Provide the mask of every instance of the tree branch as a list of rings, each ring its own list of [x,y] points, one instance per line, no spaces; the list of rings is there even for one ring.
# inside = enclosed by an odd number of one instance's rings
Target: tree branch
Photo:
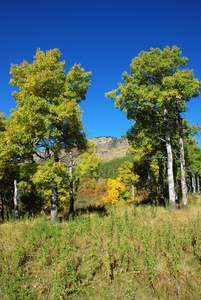
[[[39,152],[35,152],[35,155],[39,157],[40,159],[44,159],[44,160],[48,158],[46,157],[42,157],[42,156],[37,153]]]

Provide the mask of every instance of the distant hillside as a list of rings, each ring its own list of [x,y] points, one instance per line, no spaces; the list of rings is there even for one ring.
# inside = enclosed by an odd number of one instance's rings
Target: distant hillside
[[[119,175],[118,170],[126,160],[128,162],[133,162],[133,155],[131,154],[127,154],[126,156],[118,158],[116,158],[106,162],[103,162],[100,166],[100,170],[99,174],[101,178],[115,178]]]
[[[121,158],[125,156],[126,156],[128,149],[129,146],[128,141],[126,138],[102,137],[99,137],[90,139],[92,141],[97,145],[97,148],[95,149],[95,153],[102,158],[103,162],[107,162],[117,158]]]
[[[102,136],[104,137],[100,137],[89,139],[92,141],[97,145],[97,147],[94,152],[100,157],[102,158],[103,162],[108,162],[114,159],[119,158],[126,156],[128,150],[129,144],[128,146],[128,141],[126,138],[122,138],[106,137]],[[62,150],[60,154],[60,160],[68,164],[69,164],[69,153],[66,153]],[[38,156],[34,155],[34,161],[40,164],[44,164],[44,160],[39,158]],[[77,150],[78,149],[73,149],[73,157],[76,158],[79,154]],[[44,156],[45,156],[45,152],[42,150],[38,152],[39,155]]]

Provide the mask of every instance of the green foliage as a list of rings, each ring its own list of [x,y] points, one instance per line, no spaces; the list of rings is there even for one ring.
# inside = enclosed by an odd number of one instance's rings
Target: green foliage
[[[69,192],[69,177],[65,163],[55,162],[51,159],[48,159],[44,165],[38,165],[37,170],[33,176],[32,180],[34,184],[38,187],[47,199],[51,198],[52,192],[52,185],[54,182],[57,186],[58,191],[59,195],[59,206],[61,210],[62,206],[66,207],[68,206]]]
[[[0,192],[1,212],[1,216],[3,220],[8,218],[12,218],[13,215],[14,217],[14,210],[13,212],[14,207],[14,203],[11,201],[13,196],[13,184],[14,180],[18,177],[19,167],[16,163],[15,161],[6,161],[0,160]]]
[[[55,162],[51,159],[48,159],[44,165],[38,165],[37,170],[33,177],[33,182],[36,184],[47,187],[51,188],[51,183],[54,182],[58,184],[59,185],[62,181],[64,179],[68,180],[68,174],[66,171],[66,167],[64,163]]]
[[[122,182],[128,185],[135,184],[137,184],[139,177],[138,175],[134,174],[134,172],[133,163],[126,161],[125,161],[119,169],[119,177]]]
[[[26,214],[33,216],[37,215],[41,212],[44,207],[44,197],[42,193],[42,192],[35,190],[37,189],[32,188],[30,191],[23,191],[20,196],[19,204],[20,208],[20,212],[21,216],[24,216]]]
[[[131,162],[133,161],[133,157],[132,154],[127,154],[125,157],[119,158],[114,159],[108,162],[102,163],[100,166],[100,177],[107,178],[114,178],[114,179],[118,177],[118,170],[125,161]]]
[[[43,148],[53,151],[54,156],[59,152],[61,148],[72,148],[76,146],[80,149],[84,147],[85,134],[82,132],[83,128],[81,120],[81,111],[77,103],[85,99],[85,95],[90,84],[91,72],[85,72],[83,68],[79,65],[74,65],[66,76],[64,70],[65,63],[60,61],[61,54],[57,48],[46,52],[46,54],[38,48],[35,59],[31,65],[25,61],[19,65],[12,65],[10,74],[13,76],[9,82],[14,86],[19,87],[19,91],[12,94],[17,102],[17,108],[12,112],[9,124],[12,135],[9,133],[9,139],[15,147],[16,138],[23,150],[19,153],[24,153]]]
[[[185,69],[188,59],[183,57],[179,47],[173,46],[172,49],[165,47],[162,51],[158,48],[151,48],[149,52],[141,51],[139,55],[132,60],[130,67],[130,74],[123,72],[123,83],[118,83],[118,88],[105,94],[115,102],[115,107],[126,112],[128,119],[134,120],[134,125],[128,133],[128,138],[139,146],[142,150],[143,155],[149,156],[150,161],[154,154],[156,158],[159,151],[164,154],[164,146],[166,145],[168,164],[169,201],[173,209],[175,206],[175,196],[172,153],[172,142],[180,145],[180,163],[182,168],[182,182],[185,182],[184,168],[182,166],[185,165],[183,150],[182,122],[181,113],[186,111],[186,104],[191,98],[198,97],[201,89],[201,82],[194,77],[193,70]],[[181,191],[186,194],[184,184]],[[139,145],[140,135],[142,145]],[[177,140],[180,139],[180,144]]]
[[[37,171],[33,177],[33,183],[41,186],[47,197],[49,187],[52,183],[52,211],[54,204],[57,212],[57,200],[56,183],[59,188],[60,198],[67,199],[66,169],[64,172],[64,166],[59,161],[59,156],[62,149],[68,152],[74,148],[81,150],[86,149],[86,136],[83,131],[82,118],[82,112],[78,104],[85,99],[90,82],[91,72],[86,72],[81,66],[76,64],[65,75],[65,62],[60,60],[61,54],[58,49],[54,49],[44,52],[38,49],[33,61],[30,65],[26,60],[19,65],[12,64],[10,73],[12,76],[10,83],[18,89],[12,93],[17,105],[11,112],[10,118],[5,119],[2,113],[0,116],[0,135],[1,139],[0,146],[1,159],[7,161],[11,160],[16,162],[33,161],[34,154],[40,157],[45,164],[42,166],[38,166]],[[27,191],[32,184],[22,180],[20,184],[21,189],[24,187]],[[29,197],[26,190],[23,199],[28,199]],[[52,218],[56,218],[58,213],[52,214]]]
[[[34,216],[39,214],[42,210],[44,207],[44,197],[40,190],[38,188],[33,182],[33,177],[36,172],[37,168],[37,164],[31,163],[27,163],[25,164],[21,164],[19,168],[18,183],[18,197],[19,201],[20,213],[22,216],[26,214]]]
[[[192,138],[188,140],[186,144],[187,162],[187,166],[188,172],[192,173],[190,174],[195,174],[200,172],[201,168],[201,164],[200,160],[201,154],[201,148],[197,145],[197,141],[196,141]]]
[[[99,172],[100,166],[102,161],[101,158],[94,153],[93,154],[93,150],[95,147],[94,143],[93,143],[90,141],[88,141],[87,150],[79,156],[76,160],[76,168],[74,172],[74,176],[79,179],[82,178],[86,177],[91,179],[92,181],[97,182],[97,181],[99,177]]]
[[[185,57],[182,57],[180,49],[175,46],[171,49],[167,46],[163,51],[157,48],[151,48],[149,53],[142,51],[137,57],[133,59],[131,65],[130,64],[131,75],[124,71],[123,75],[124,83],[119,85],[118,89],[105,94],[115,100],[115,106],[126,112],[129,119],[140,120],[141,116],[149,118],[149,116],[153,117],[160,112],[162,113],[164,109],[170,104],[169,109],[175,109],[173,98],[175,97],[179,100],[180,106],[180,111],[185,111],[185,101],[189,101],[191,97],[197,97],[199,94],[200,84],[198,80],[194,78],[193,72],[186,69],[182,70],[189,60]]]

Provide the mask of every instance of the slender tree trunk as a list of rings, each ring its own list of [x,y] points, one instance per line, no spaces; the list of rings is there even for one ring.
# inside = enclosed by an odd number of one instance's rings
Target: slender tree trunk
[[[173,166],[173,161],[171,144],[170,137],[169,125],[167,115],[167,111],[165,108],[164,113],[165,132],[166,147],[167,153],[167,164],[168,178],[169,196],[169,202],[170,208],[174,210],[176,208],[175,191],[174,183]]]
[[[6,215],[8,222],[9,220],[9,212],[8,203],[5,199],[6,205]]]
[[[70,200],[69,213],[73,213],[74,211],[74,203],[73,188],[73,155],[71,150],[70,152],[70,164],[69,168],[70,180]]]
[[[2,221],[4,221],[4,200],[2,196],[1,204],[2,202],[2,206],[1,213]]]
[[[177,185],[177,181],[175,178],[175,184],[174,182],[175,186],[175,199],[177,203],[178,200],[178,190]]]
[[[17,181],[18,180],[14,179],[14,183],[13,198],[14,208],[15,218],[18,219],[19,219],[19,212],[18,208],[17,195],[18,190],[17,189]]]
[[[188,190],[189,193],[192,193],[192,177],[189,173],[188,178],[189,176]]]
[[[195,194],[196,192],[196,184],[195,175],[193,175],[192,178],[192,193]]]
[[[151,179],[150,170],[150,166],[148,165],[147,173],[148,177],[148,194],[149,200],[150,202],[153,196],[152,188]]]
[[[13,202],[14,196],[14,180],[12,183],[12,187],[11,192],[9,204],[9,217],[10,219],[14,218],[14,200]]]
[[[52,192],[51,207],[51,221],[55,223],[57,221],[58,213],[57,203],[58,197],[57,185],[54,181],[52,184]]]
[[[161,159],[159,159],[159,174],[160,190],[160,195],[159,195],[161,203],[164,204],[165,204],[164,197],[164,191],[163,176],[163,167]]]
[[[197,176],[197,193],[199,194],[200,193],[200,189],[199,176]]]
[[[177,106],[177,112],[179,127],[179,142],[180,156],[180,160],[181,178],[181,183],[182,201],[182,207],[185,207],[187,204],[187,187],[186,180],[185,163],[184,145],[183,140],[183,130],[182,119],[180,115],[180,113],[178,109],[178,103]]]
[[[135,194],[133,181],[131,181],[131,185],[132,195],[133,202],[135,203]]]

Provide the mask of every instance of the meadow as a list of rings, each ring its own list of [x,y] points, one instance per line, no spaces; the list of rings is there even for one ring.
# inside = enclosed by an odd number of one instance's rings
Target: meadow
[[[143,205],[135,206],[121,202],[105,210],[99,210],[91,212],[86,210],[59,222],[53,225],[46,216],[40,216],[34,219],[26,219],[8,222],[0,225],[0,299],[103,299],[201,299],[201,199],[197,197],[192,197],[187,208],[171,211],[167,208],[154,205]]]

